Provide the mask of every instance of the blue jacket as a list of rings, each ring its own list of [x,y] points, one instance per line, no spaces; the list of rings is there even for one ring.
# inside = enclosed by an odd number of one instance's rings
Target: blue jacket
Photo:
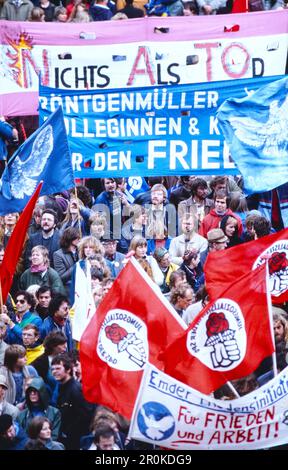
[[[9,328],[5,341],[9,344],[19,344],[23,345],[22,336],[22,331],[25,326],[29,324],[32,324],[37,326],[40,332],[41,336],[43,335],[42,327],[43,325],[42,319],[37,315],[29,311],[27,311],[23,316],[21,322],[19,323],[15,323],[15,326],[11,329]]]
[[[113,15],[109,7],[104,5],[99,5],[98,4],[90,6],[89,12],[91,16],[93,21],[102,21],[109,20],[111,19]]]
[[[15,428],[16,432],[16,435],[12,441],[2,438],[0,438],[0,450],[11,450],[9,451],[24,450],[25,446],[28,441],[28,437],[26,433],[21,427],[18,423],[14,422],[13,424]]]
[[[115,279],[123,268],[125,264],[125,257],[123,254],[116,251],[115,256],[113,261],[112,261],[105,257],[105,261],[109,269],[110,269],[111,275],[112,278]]]
[[[43,332],[43,336],[46,337],[50,332],[55,331],[60,331],[64,333],[67,338],[67,348],[70,352],[73,348],[72,333],[71,324],[69,319],[67,319],[63,328],[61,328],[58,324],[54,322],[53,318],[49,316],[49,317],[45,318],[43,322],[43,326],[42,330]]]
[[[0,121],[0,161],[6,159],[7,155],[6,139],[7,140],[9,141],[13,140],[13,127],[8,123],[4,121]]]

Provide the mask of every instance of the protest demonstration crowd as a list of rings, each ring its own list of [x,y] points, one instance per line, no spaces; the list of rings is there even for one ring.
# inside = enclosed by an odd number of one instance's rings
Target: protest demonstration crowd
[[[118,0],[116,3],[111,0],[97,0],[89,2],[77,0],[68,1],[30,0],[16,1],[18,0],[2,0],[0,7],[0,18],[13,21],[52,22],[52,21],[64,23],[69,22],[84,23],[92,21],[123,20],[127,19],[140,18],[147,16],[187,16],[196,15],[227,14],[248,11],[246,2],[229,0],[208,1],[200,0],[151,0],[147,2],[146,0]],[[286,7],[287,2],[284,0],[248,0],[249,11],[273,10]],[[159,33],[165,32],[160,29]]]
[[[270,438],[270,426],[282,420],[271,404],[288,395],[285,371],[288,364],[288,180],[277,176],[277,170],[263,190],[246,192],[245,174],[229,175],[188,173],[184,175],[119,177],[91,178],[74,178],[70,161],[63,168],[52,166],[47,170],[44,162],[33,184],[34,170],[40,165],[36,160],[36,141],[40,150],[49,145],[49,119],[33,134],[33,124],[28,135],[21,120],[2,116],[0,123],[1,197],[0,210],[0,450],[139,450],[173,448],[168,442],[178,421],[178,439],[181,434],[181,423],[192,425],[203,418],[201,432],[178,443],[178,448],[190,449],[202,440],[204,450],[213,444],[225,444],[227,449],[236,447],[237,443],[257,443],[256,448],[271,448],[288,442],[282,433],[279,442]],[[61,2],[45,0],[3,0],[0,6],[0,19],[13,21],[80,22],[119,20],[149,16],[177,16],[231,14],[238,1],[184,0],[117,1],[117,5],[107,0]],[[143,373],[148,363],[159,369],[146,370],[150,387],[181,400],[181,405],[174,416],[168,402],[139,404],[138,390],[144,391]],[[221,401],[226,407],[252,392],[255,403],[240,416],[211,413]],[[193,417],[186,407],[194,389],[201,403],[214,403],[205,416]],[[285,0],[248,0],[249,12],[286,8]],[[281,395],[276,385],[266,389],[266,402],[254,394],[283,373]],[[48,192],[49,171],[63,184],[62,190]],[[35,155],[29,169],[25,143],[32,142]],[[287,130],[283,131],[285,159],[288,168]],[[287,101],[287,79],[284,79],[283,103]],[[64,152],[59,147],[54,150],[60,161]],[[208,426],[212,434],[205,439],[205,430]],[[242,428],[230,435],[227,429]]]

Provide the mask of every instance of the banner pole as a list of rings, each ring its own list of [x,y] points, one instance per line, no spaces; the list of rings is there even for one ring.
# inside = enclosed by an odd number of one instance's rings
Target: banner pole
[[[240,396],[235,388],[229,380],[226,384],[230,389],[236,397],[236,398],[240,398]]]
[[[274,377],[276,377],[278,373],[277,366],[276,351],[275,346],[275,341],[273,323],[273,318],[272,305],[271,296],[269,288],[269,263],[268,265],[269,258],[266,258],[265,262],[266,266],[266,292],[267,300],[268,312],[270,327],[270,332],[272,339],[272,340],[274,347],[274,352],[272,353],[272,357],[273,371]]]
[[[78,201],[78,197],[77,186],[75,186],[75,193],[77,205],[77,211],[78,223],[80,235],[80,238],[82,238],[81,221],[80,217],[80,213]]]

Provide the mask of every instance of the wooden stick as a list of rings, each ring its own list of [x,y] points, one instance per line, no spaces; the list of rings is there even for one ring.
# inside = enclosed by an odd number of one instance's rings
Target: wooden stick
[[[77,186],[75,186],[75,194],[77,203],[77,207],[78,223],[80,235],[80,238],[82,238],[81,221],[80,217],[80,213],[78,201],[78,197]]]

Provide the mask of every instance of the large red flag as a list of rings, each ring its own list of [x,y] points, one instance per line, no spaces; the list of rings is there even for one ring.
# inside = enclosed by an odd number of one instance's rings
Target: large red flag
[[[227,250],[209,253],[204,267],[206,284],[211,300],[217,298],[220,292],[227,285],[258,266],[264,263],[266,258],[269,257],[269,289],[272,296],[272,301],[276,303],[281,303],[288,300],[288,228],[274,234],[230,248]]]
[[[82,368],[82,379],[84,396],[88,401],[105,405],[129,419],[131,418],[134,405],[143,373],[144,368],[148,361],[161,369],[163,364],[158,358],[159,353],[172,341],[186,329],[186,325],[140,266],[135,259],[131,258],[114,282],[112,287],[105,296],[82,336],[80,343],[80,357]]]
[[[193,321],[187,330],[168,347],[162,358],[165,362],[165,372],[170,375],[203,393],[208,394],[217,389],[228,381],[244,377],[253,372],[264,358],[270,356],[274,350],[274,344],[271,333],[272,329],[269,318],[267,301],[271,302],[267,295],[266,265],[263,265],[234,282],[228,289],[224,290],[217,300],[208,304],[205,308]]]
[[[3,302],[5,303],[13,281],[13,276],[14,276],[17,263],[22,252],[23,246],[28,228],[32,217],[33,211],[41,190],[43,182],[41,182],[25,207],[9,239],[0,268],[0,276],[2,292]]]

